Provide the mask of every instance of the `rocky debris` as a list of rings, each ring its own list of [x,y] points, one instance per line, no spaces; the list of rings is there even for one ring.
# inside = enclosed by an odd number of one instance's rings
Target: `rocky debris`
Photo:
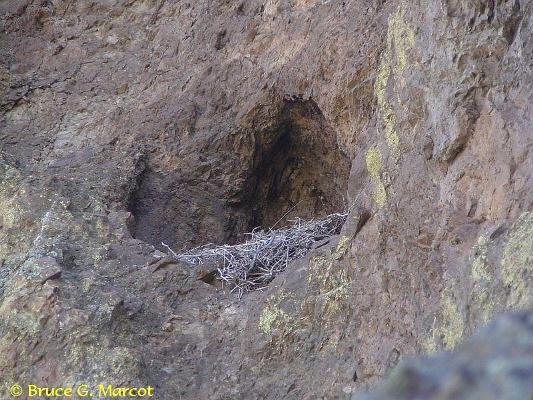
[[[61,276],[62,270],[54,258],[50,257],[43,257],[35,260],[35,264],[37,268],[37,271],[32,271],[26,270],[23,272],[27,275],[31,275],[33,273],[37,273],[39,277],[41,284],[43,284],[50,280],[57,279]]]
[[[368,400],[437,399],[486,399],[511,400],[530,399],[533,395],[533,316],[532,311],[501,316],[484,328],[471,339],[451,353],[445,353],[425,358],[403,362],[393,370],[383,385],[368,395],[354,395],[352,399]]]
[[[346,398],[377,383],[405,356],[455,348],[494,315],[507,310],[532,307],[533,202],[532,115],[533,4],[525,0],[353,1],[278,0],[170,2],[117,0],[101,2],[14,0],[0,3],[0,398],[12,382],[46,385],[109,384],[154,387],[158,398],[276,398]],[[201,280],[205,272],[163,260],[161,240],[180,252],[200,244],[234,242],[256,225],[267,227],[297,203],[293,217],[315,219],[354,204],[339,235],[286,268],[262,293],[252,293],[241,302]]]

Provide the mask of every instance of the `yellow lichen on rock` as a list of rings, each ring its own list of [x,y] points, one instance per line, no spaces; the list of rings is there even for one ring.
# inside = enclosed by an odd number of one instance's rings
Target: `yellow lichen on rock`
[[[284,348],[291,333],[299,329],[308,329],[312,326],[319,326],[321,330],[333,332],[337,326],[339,316],[347,315],[345,311],[350,292],[349,288],[351,281],[345,267],[340,261],[347,252],[350,244],[350,237],[341,236],[336,246],[323,251],[320,255],[315,256],[310,259],[307,281],[307,292],[305,297],[301,302],[296,300],[282,289],[268,298],[267,303],[262,310],[259,317],[258,327],[261,332],[269,337],[269,343],[278,348]],[[332,335],[326,338],[322,344],[332,344],[335,340]],[[318,318],[320,323],[316,324]]]
[[[495,304],[486,286],[488,284],[493,281],[493,276],[487,266],[487,261],[488,247],[490,243],[490,239],[484,235],[480,235],[472,250],[474,255],[471,265],[471,276],[475,284],[472,295],[473,304],[472,306],[476,314],[480,316],[482,323],[488,323],[494,312]]]
[[[437,350],[437,339],[442,337],[442,344],[446,350],[451,350],[462,341],[465,325],[465,324],[461,313],[457,304],[449,290],[445,289],[442,294],[441,298],[439,311],[433,323],[430,337],[421,343],[423,347],[429,354]]]
[[[393,158],[397,162],[400,156],[400,141],[399,136],[396,130],[396,115],[390,100],[387,95],[387,88],[390,79],[393,75],[397,79],[400,87],[404,87],[406,84],[403,74],[406,69],[408,64],[407,51],[414,46],[414,32],[404,20],[404,6],[402,4],[397,12],[389,17],[386,42],[386,46],[381,56],[376,80],[374,88],[378,108],[384,128],[384,134]],[[398,96],[398,87],[395,86],[394,93]]]
[[[396,117],[392,108],[387,98],[386,90],[391,72],[392,67],[391,50],[387,44],[387,47],[382,54],[378,68],[378,72],[374,89],[377,100],[378,110],[381,116],[381,119],[384,125],[384,133],[393,157],[395,160],[399,159],[400,152],[399,147],[399,137],[395,129],[396,123]]]
[[[5,229],[9,229],[15,227],[22,213],[22,208],[13,201],[9,199],[5,198],[4,199],[0,198],[0,222]]]
[[[18,174],[12,169],[5,167],[4,171],[0,170],[1,175],[0,176],[0,224],[5,230],[16,226],[22,212],[22,208],[13,201],[14,197],[11,191],[15,190],[14,185],[7,183],[12,181],[17,182]]]
[[[276,296],[271,297],[268,301],[259,318],[259,322],[258,326],[260,331],[267,335],[271,335],[273,330],[281,326],[290,322],[291,318],[286,312],[282,310],[280,306],[280,302],[287,297],[282,289]]]
[[[432,328],[430,336],[421,340],[421,345],[423,349],[427,354],[431,354],[437,352],[437,346],[433,328]]]
[[[478,307],[478,312],[482,322],[484,324],[488,323],[494,314],[494,310],[496,305],[491,294],[487,288],[481,288],[475,293],[473,298],[475,303],[475,306]]]
[[[379,150],[376,146],[372,146],[366,153],[366,163],[369,174],[372,179],[380,179],[380,173],[382,166],[381,160],[381,156]]]
[[[275,305],[267,305],[263,310],[260,316],[259,323],[259,329],[264,333],[268,335],[272,332],[276,325],[280,324],[280,322],[287,322],[290,318],[279,306]]]
[[[377,146],[373,146],[366,152],[366,163],[367,169],[371,179],[374,186],[373,192],[373,196],[374,200],[379,208],[383,207],[386,203],[387,197],[386,191],[383,183],[381,179],[381,171],[382,167],[381,154]]]
[[[475,255],[472,263],[471,270],[471,274],[473,279],[477,282],[482,280],[489,281],[492,279],[490,272],[487,268],[486,263],[488,248],[489,239],[485,236],[481,235],[478,239],[473,249]]]
[[[341,236],[335,249],[332,255],[333,258],[337,260],[344,256],[346,253],[350,244],[350,238],[347,236]]]
[[[338,262],[346,253],[348,249],[349,241],[348,237],[344,236],[340,238],[336,247],[332,249],[330,253],[312,258],[310,262],[309,269],[308,282],[309,286],[316,295],[313,300],[313,319],[319,314],[325,329],[329,329],[336,319],[342,312],[346,305],[346,302],[349,297],[351,280],[346,270],[342,264]]]
[[[415,39],[414,38],[414,32],[409,25],[405,22],[404,17],[405,12],[402,4],[397,12],[392,15],[388,21],[388,27],[387,46],[390,48],[394,47],[395,53],[398,77],[401,81],[403,78],[401,74],[405,71],[408,63],[407,58],[407,51],[414,46]]]
[[[13,255],[17,252],[22,251],[29,245],[31,239],[37,228],[32,222],[30,216],[32,211],[22,199],[26,199],[27,195],[24,188],[21,184],[21,178],[19,172],[15,169],[10,167],[5,164],[0,164],[0,260],[5,259]]]
[[[441,328],[441,332],[443,336],[443,344],[446,349],[453,349],[458,344],[459,344],[462,338],[464,330],[464,324],[463,317],[460,312],[458,306],[449,292],[445,291],[441,299],[441,313],[443,325]]]
[[[316,285],[319,291],[318,296],[331,305],[325,308],[338,309],[337,301],[344,300],[348,298],[348,287],[350,282],[347,275],[346,271],[335,263],[335,257],[334,255],[330,258],[316,257],[311,260],[310,269],[312,272],[309,276],[309,280]]]
[[[529,212],[524,212],[518,219],[511,230],[506,244],[504,248],[501,264],[502,268],[502,279],[505,285],[510,288],[510,296],[508,301],[508,305],[513,308],[523,308],[532,306],[533,304],[531,285],[531,276],[533,268],[533,213]]]

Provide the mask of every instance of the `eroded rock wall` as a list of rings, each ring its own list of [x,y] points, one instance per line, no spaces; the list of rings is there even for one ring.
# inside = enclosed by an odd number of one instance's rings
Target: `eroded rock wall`
[[[1,23],[0,216],[0,391],[12,382],[52,385],[112,383],[155,386],[158,398],[343,398],[378,381],[406,355],[452,349],[501,311],[532,306],[532,85],[532,3],[525,1],[321,1],[175,2],[171,1],[39,2],[25,0],[0,2]],[[256,223],[270,223],[295,203],[301,216],[310,217],[350,204],[352,210],[341,235],[288,268],[264,293],[252,293],[241,302],[196,279],[196,271],[167,259],[151,245],[163,240],[179,249],[206,242],[233,240]],[[282,147],[284,137],[297,139]]]
[[[397,367],[383,385],[368,395],[356,394],[351,399],[395,399],[468,399],[480,398],[489,399],[516,399],[529,398],[533,390],[533,384],[530,379],[533,368],[533,327],[531,313],[522,312],[498,317],[486,327],[451,353],[445,353],[406,361]]]

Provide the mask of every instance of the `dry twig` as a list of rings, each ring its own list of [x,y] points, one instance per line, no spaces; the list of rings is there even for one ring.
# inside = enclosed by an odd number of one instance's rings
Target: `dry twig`
[[[177,260],[194,265],[211,264],[217,266],[218,278],[240,297],[247,291],[263,289],[271,280],[285,269],[292,260],[305,256],[311,249],[314,243],[339,233],[347,217],[347,213],[334,213],[323,219],[306,221],[299,219],[292,220],[292,226],[286,228],[263,230],[255,229],[251,232],[246,234],[250,238],[243,243],[232,245],[219,245],[209,244],[178,254],[171,250],[167,245],[163,244]]]

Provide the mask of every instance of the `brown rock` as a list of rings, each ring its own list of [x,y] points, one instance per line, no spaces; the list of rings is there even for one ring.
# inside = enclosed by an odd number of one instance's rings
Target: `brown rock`
[[[0,3],[0,261],[0,399],[9,382],[58,386],[73,383],[154,386],[158,398],[345,398],[378,382],[404,356],[455,347],[498,312],[532,306],[532,136],[532,6],[526,1],[354,1],[140,2],[34,2],[23,0]],[[154,258],[162,240],[177,251],[210,242],[237,242],[254,226],[282,226],[289,217],[316,218],[349,205],[350,215],[341,235],[292,265],[263,292],[249,294],[241,301],[198,279],[196,269]]]

